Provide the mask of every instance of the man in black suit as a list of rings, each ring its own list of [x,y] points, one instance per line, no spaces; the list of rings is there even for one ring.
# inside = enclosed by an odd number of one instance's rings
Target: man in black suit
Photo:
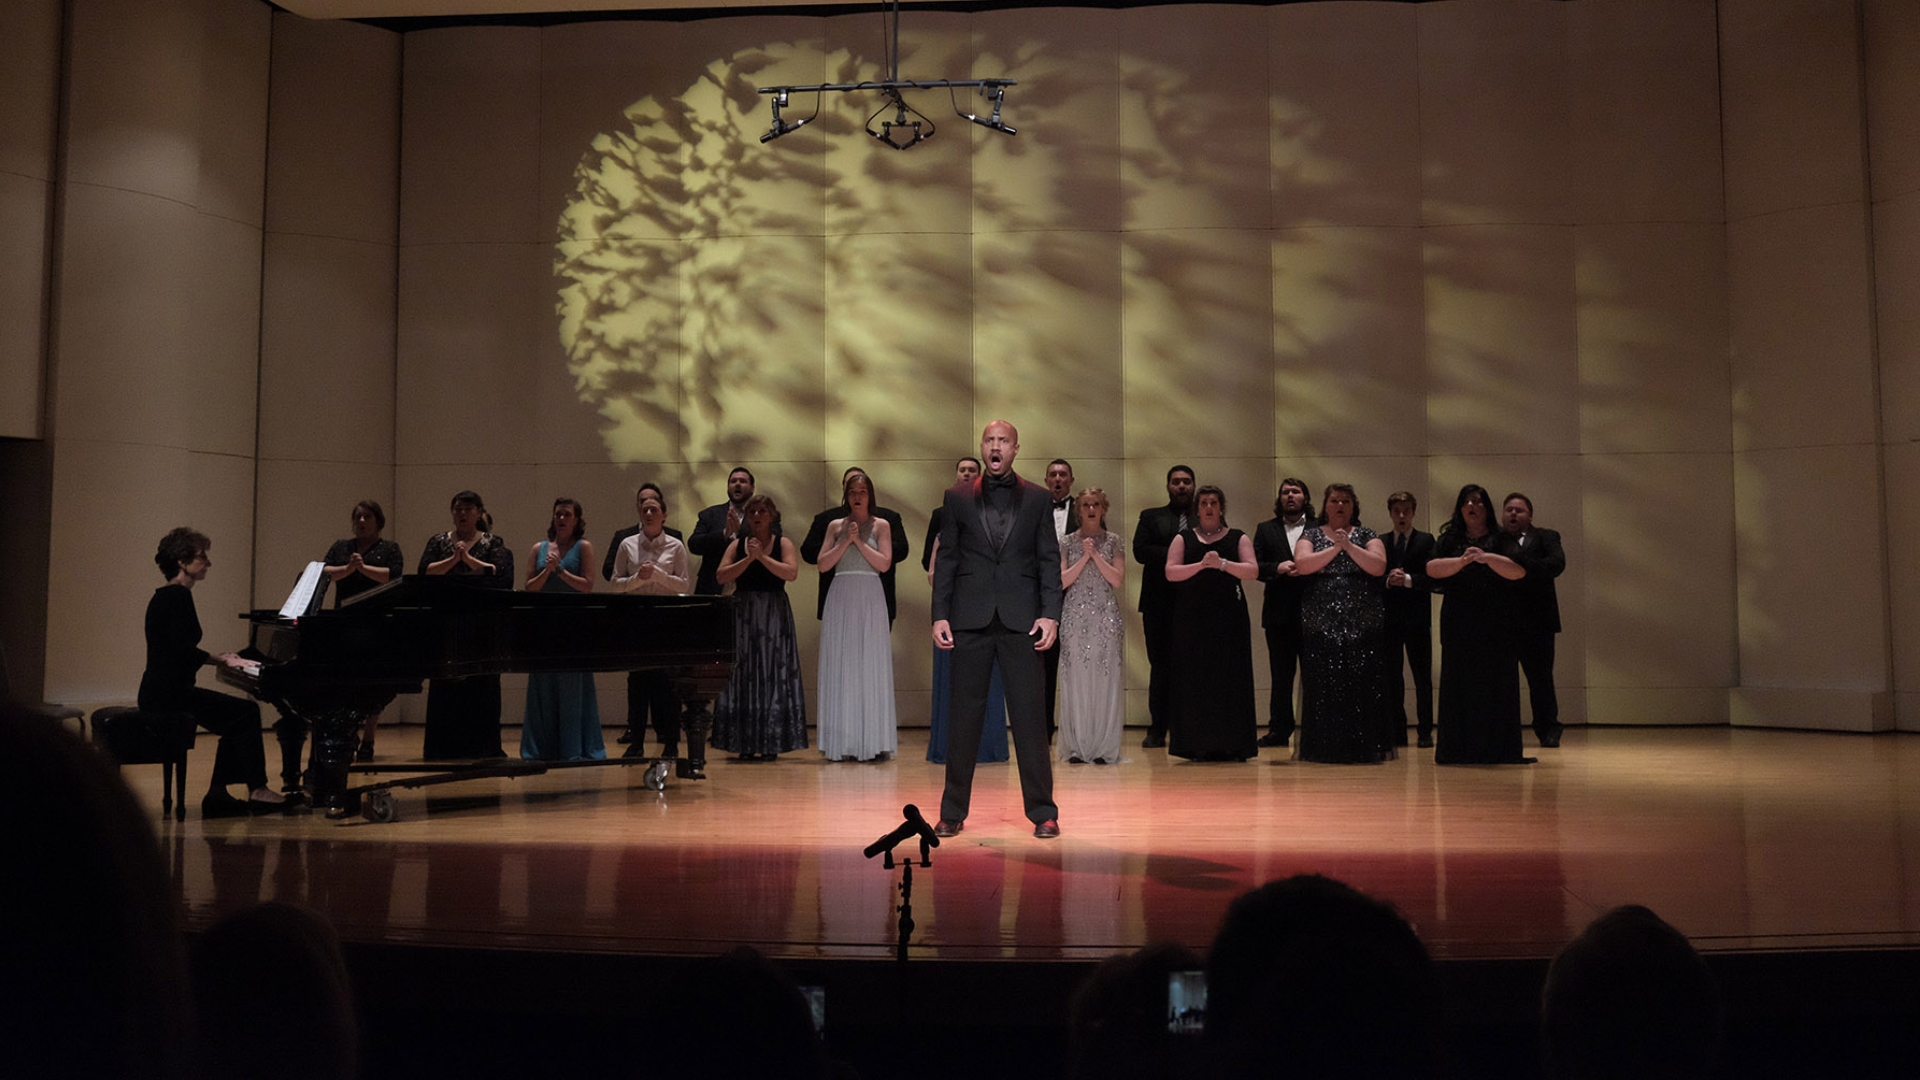
[[[1532,525],[1533,505],[1527,496],[1517,491],[1508,495],[1502,505],[1503,529],[1518,543],[1519,553],[1516,559],[1526,570],[1515,634],[1521,670],[1527,680],[1532,711],[1532,727],[1542,748],[1558,748],[1563,728],[1558,719],[1557,699],[1553,679],[1555,636],[1562,630],[1554,581],[1566,569],[1566,558],[1558,531],[1536,528]]]
[[[1412,672],[1415,691],[1418,747],[1433,747],[1434,729],[1432,673],[1431,580],[1426,574],[1427,563],[1434,557],[1435,537],[1412,526],[1418,502],[1411,492],[1399,491],[1389,496],[1387,508],[1394,527],[1384,538],[1387,554],[1385,613],[1386,650],[1392,706],[1389,714],[1395,717],[1395,745],[1406,745],[1405,677],[1401,657]]]
[[[698,595],[719,595],[722,590],[717,578],[717,571],[728,545],[739,536],[745,520],[744,508],[746,502],[754,493],[755,481],[752,473],[744,467],[737,467],[729,473],[727,485],[728,501],[700,510],[692,536],[686,542],[689,554],[701,557],[702,562],[697,574],[694,592]]]
[[[944,523],[945,509],[943,505],[934,509],[930,515],[929,526],[923,546],[922,566],[928,577],[929,587],[934,581],[933,563],[939,536]],[[981,475],[982,467],[978,458],[967,456],[956,461],[956,486],[970,486]]]
[[[1135,528],[1132,542],[1133,557],[1143,568],[1138,608],[1141,614],[1150,673],[1149,692],[1149,730],[1142,744],[1144,748],[1164,747],[1171,708],[1167,699],[1171,690],[1172,623],[1173,594],[1165,576],[1166,559],[1173,538],[1194,523],[1195,474],[1189,466],[1175,465],[1167,472],[1166,487],[1169,499],[1167,505],[1142,511]]]
[[[899,513],[878,505],[879,496],[870,475],[857,466],[844,470],[842,486],[855,474],[865,476],[871,497],[872,515],[890,525],[892,563],[880,576],[890,625],[896,615],[895,568],[909,554],[909,545]],[[810,565],[816,565],[830,523],[848,515],[849,510],[844,501],[816,513],[800,551],[802,559]],[[829,570],[822,573],[818,593],[816,617],[823,618],[825,601],[835,572]]]
[[[971,788],[994,662],[1001,667],[1026,813],[1037,838],[1054,839],[1059,833],[1042,696],[1043,674],[1038,654],[1055,644],[1062,599],[1058,545],[1045,490],[1020,479],[1012,469],[1019,448],[1017,430],[1007,421],[994,421],[984,429],[980,450],[986,473],[972,485],[957,485],[946,493],[932,598],[933,638],[938,648],[953,649],[949,752],[937,836],[950,837],[961,831],[970,807]]]
[[[1291,477],[1282,480],[1277,493],[1273,518],[1256,526],[1254,543],[1259,579],[1265,583],[1261,622],[1268,647],[1271,684],[1268,732],[1257,741],[1261,747],[1284,747],[1290,744],[1296,725],[1293,703],[1293,685],[1301,654],[1301,602],[1308,579],[1295,574],[1293,556],[1298,539],[1313,522],[1311,498],[1306,481]]]
[[[677,747],[679,728],[678,709],[671,701],[670,681],[664,694],[658,687],[664,681],[659,672],[635,671],[627,675],[627,728],[617,740],[619,744],[630,744],[637,738],[643,739],[651,710],[655,731],[665,747]],[[603,581],[611,582],[617,554],[623,541],[641,532],[641,524],[636,524],[616,531],[607,547],[602,569]],[[666,506],[664,493],[657,484],[650,481],[639,486],[635,498],[636,516],[640,515],[640,504],[650,494]],[[680,531],[669,526],[662,529],[664,533],[678,540],[683,538]],[[657,700],[666,703],[665,710],[650,707],[650,703]]]
[[[1077,526],[1077,517],[1073,494],[1075,478],[1071,464],[1064,459],[1056,458],[1048,464],[1045,474],[1045,485],[1051,501],[1052,520],[1057,538],[1064,550],[1065,536]],[[1050,739],[1057,731],[1056,706],[1058,678],[1061,650],[1057,645],[1042,654],[1045,676],[1045,704],[1048,730]]]

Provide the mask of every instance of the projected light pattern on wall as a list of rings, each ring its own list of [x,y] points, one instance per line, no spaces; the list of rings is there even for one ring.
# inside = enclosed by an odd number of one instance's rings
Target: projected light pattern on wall
[[[935,78],[1017,78],[1017,140],[955,126],[908,154],[889,153],[859,134],[874,102],[824,100],[818,121],[765,147],[763,84],[872,79],[884,71],[880,40],[864,20],[785,20],[792,37],[745,38],[700,70],[664,81],[636,63],[633,99],[580,156],[554,259],[562,344],[582,398],[598,411],[610,461],[680,463],[705,491],[732,461],[862,463],[925,486],[893,497],[914,528],[987,417],[1020,422],[1027,458],[1064,456],[1116,498],[1112,522],[1127,532],[1140,509],[1160,503],[1165,465],[1187,460],[1234,497],[1230,519],[1248,529],[1267,515],[1280,474],[1354,482],[1377,526],[1389,490],[1415,490],[1426,528],[1440,524],[1461,482],[1530,491],[1579,557],[1562,584],[1561,685],[1585,685],[1588,667],[1619,685],[1712,690],[1730,683],[1734,591],[1727,561],[1700,551],[1658,560],[1585,517],[1690,490],[1713,491],[1702,526],[1731,545],[1726,368],[1711,343],[1725,340],[1725,264],[1698,253],[1717,249],[1719,177],[1636,175],[1638,207],[1609,207],[1575,171],[1594,159],[1569,101],[1633,64],[1630,27],[1588,48],[1585,70],[1540,71],[1542,43],[1568,48],[1567,15],[1556,4],[1451,12],[1340,5],[927,13],[908,24],[901,67]],[[1692,144],[1717,144],[1712,93],[1684,106],[1706,120],[1638,150],[1646,161],[1696,157]],[[1662,583],[1658,599],[1611,591],[1589,610],[1587,576],[1599,568]],[[924,594],[903,590],[903,622],[924,615]],[[1129,689],[1144,686],[1144,651],[1134,638]],[[1710,696],[1652,705],[1683,713]],[[1711,55],[1712,20],[1691,27]],[[1699,634],[1701,613],[1727,633]]]

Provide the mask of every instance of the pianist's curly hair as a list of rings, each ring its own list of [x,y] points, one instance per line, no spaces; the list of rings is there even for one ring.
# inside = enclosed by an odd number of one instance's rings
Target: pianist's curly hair
[[[170,580],[179,574],[181,567],[209,550],[211,542],[206,535],[187,527],[177,527],[165,535],[159,542],[154,560],[164,578]]]

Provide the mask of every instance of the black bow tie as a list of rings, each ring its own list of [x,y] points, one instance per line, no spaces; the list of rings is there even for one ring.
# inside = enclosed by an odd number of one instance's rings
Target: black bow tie
[[[1071,502],[1071,498],[1054,500],[1052,505],[1055,510],[1067,509]]]

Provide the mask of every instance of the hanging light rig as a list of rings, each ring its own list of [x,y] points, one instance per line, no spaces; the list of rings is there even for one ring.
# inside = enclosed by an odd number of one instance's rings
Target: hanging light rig
[[[818,118],[820,95],[831,92],[879,91],[884,100],[880,108],[867,118],[865,133],[894,150],[906,150],[933,137],[937,128],[932,120],[908,105],[901,91],[947,89],[956,116],[1011,137],[1018,132],[1003,122],[1001,115],[1007,88],[1018,84],[1010,79],[960,80],[904,80],[899,77],[899,0],[894,0],[886,80],[845,84],[795,85],[758,88],[758,93],[771,97],[771,125],[759,141],[765,144],[801,128]],[[987,115],[963,111],[954,95],[955,89],[977,89],[992,107]],[[814,112],[800,120],[783,119],[783,111],[791,106],[791,95],[798,93],[815,94]],[[881,119],[891,112],[892,119]]]

